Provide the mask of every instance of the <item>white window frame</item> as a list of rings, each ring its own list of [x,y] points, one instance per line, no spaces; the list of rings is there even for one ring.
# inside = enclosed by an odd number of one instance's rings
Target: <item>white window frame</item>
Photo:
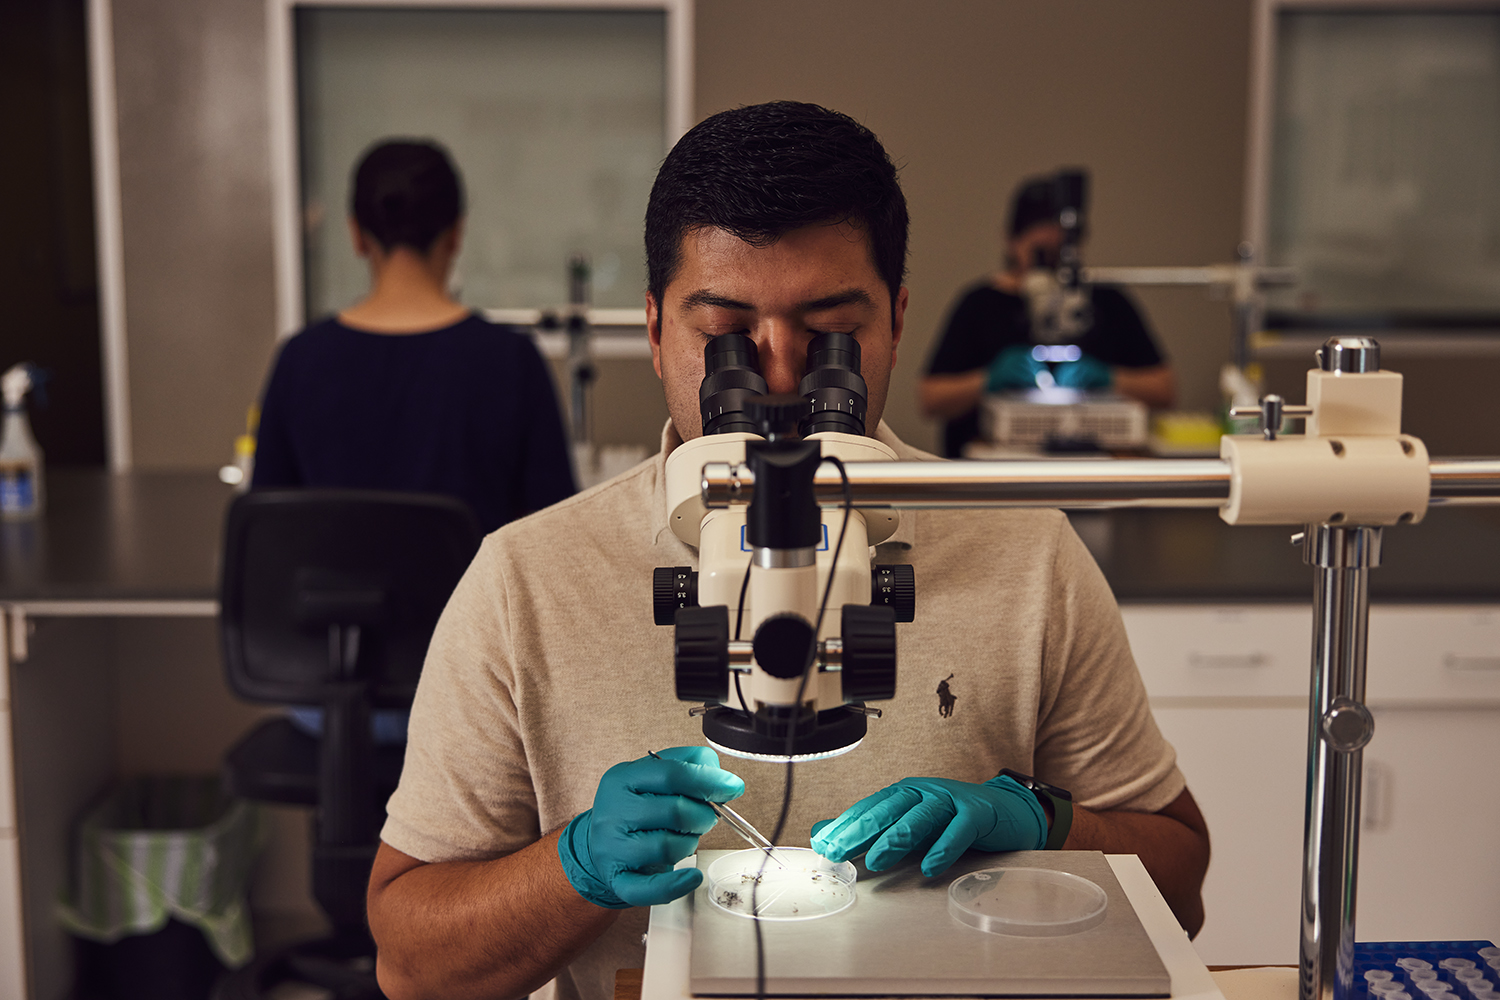
[[[1264,253],[1269,225],[1269,193],[1271,169],[1271,142],[1276,94],[1276,26],[1279,13],[1303,11],[1316,12],[1395,12],[1419,14],[1426,12],[1500,12],[1500,0],[1256,0],[1252,21],[1250,100],[1248,119],[1246,181],[1242,225],[1243,239],[1253,247],[1259,261]],[[1393,348],[1402,356],[1500,355],[1500,329],[1492,331],[1466,331],[1458,335],[1434,331],[1381,331],[1380,340],[1383,348]],[[1251,349],[1257,356],[1307,358],[1310,344],[1321,343],[1327,333],[1319,332],[1266,334],[1258,331],[1252,334]]]
[[[267,0],[270,142],[277,339],[289,336],[305,325],[304,258],[301,224],[296,77],[294,49],[295,11],[300,8],[504,9],[560,11],[660,11],[666,15],[666,73],[665,130],[668,148],[693,124],[693,34],[694,0]],[[514,320],[530,310],[507,310],[504,318]],[[639,312],[635,310],[603,310],[607,312]]]

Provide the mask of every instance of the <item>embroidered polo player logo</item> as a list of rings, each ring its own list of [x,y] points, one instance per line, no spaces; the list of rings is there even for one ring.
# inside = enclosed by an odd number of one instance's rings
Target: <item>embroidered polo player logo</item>
[[[939,701],[939,715],[944,719],[952,716],[957,698],[952,692],[948,682],[955,676],[951,673],[938,684],[936,691]]]

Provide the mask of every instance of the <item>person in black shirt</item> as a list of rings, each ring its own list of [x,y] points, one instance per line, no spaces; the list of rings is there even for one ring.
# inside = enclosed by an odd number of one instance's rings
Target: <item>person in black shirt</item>
[[[1032,359],[1033,335],[1023,281],[1032,266],[1055,267],[1064,236],[1051,178],[1028,181],[1017,192],[1011,210],[1004,268],[966,289],[952,309],[918,390],[925,415],[945,419],[944,454],[961,458],[963,446],[980,436],[978,406],[986,391],[1033,386],[1040,363]],[[1092,323],[1074,342],[1082,356],[1057,368],[1057,384],[1092,389],[1112,387],[1118,393],[1156,407],[1171,406],[1175,398],[1175,377],[1137,308],[1125,293],[1114,287],[1096,285],[1091,288]]]
[[[461,241],[463,198],[459,177],[444,149],[429,142],[389,141],[374,146],[362,157],[354,176],[350,226],[357,254],[369,261],[372,287],[369,295],[356,304],[301,331],[282,346],[263,395],[251,488],[352,488],[445,494],[467,502],[485,533],[575,493],[570,454],[551,375],[532,340],[522,330],[490,323],[448,295],[447,281]],[[404,743],[407,712],[381,710],[372,718],[377,743]],[[291,716],[312,733],[321,729],[321,710],[300,708]]]

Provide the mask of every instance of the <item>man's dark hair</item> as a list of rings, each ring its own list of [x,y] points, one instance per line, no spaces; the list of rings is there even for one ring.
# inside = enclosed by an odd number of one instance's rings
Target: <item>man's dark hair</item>
[[[875,267],[889,288],[893,307],[905,274],[909,214],[894,166],[875,134],[848,116],[808,103],[776,102],[723,111],[704,120],[683,136],[665,158],[653,186],[646,213],[645,238],[649,290],[658,303],[680,266],[683,236],[698,229],[720,228],[755,246],[769,246],[789,231],[809,225],[848,222],[866,232]]]
[[[365,152],[355,169],[350,209],[360,229],[370,234],[386,252],[403,245],[426,254],[440,235],[455,224],[464,211],[462,183],[447,151],[435,142],[423,140],[388,140],[377,143]]]

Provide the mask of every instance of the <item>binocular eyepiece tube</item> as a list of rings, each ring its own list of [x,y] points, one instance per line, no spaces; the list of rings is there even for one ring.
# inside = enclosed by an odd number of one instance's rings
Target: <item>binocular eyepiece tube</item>
[[[851,335],[843,333],[820,333],[809,344],[806,373],[800,382],[796,393],[809,403],[809,413],[800,421],[799,432],[804,438],[816,433],[833,431],[863,436],[867,409],[867,386],[861,375],[860,343]],[[745,334],[724,334],[711,338],[704,348],[705,377],[700,386],[700,409],[704,435],[736,432],[767,433],[747,411],[749,400],[768,394],[768,387],[759,367],[757,345]]]

